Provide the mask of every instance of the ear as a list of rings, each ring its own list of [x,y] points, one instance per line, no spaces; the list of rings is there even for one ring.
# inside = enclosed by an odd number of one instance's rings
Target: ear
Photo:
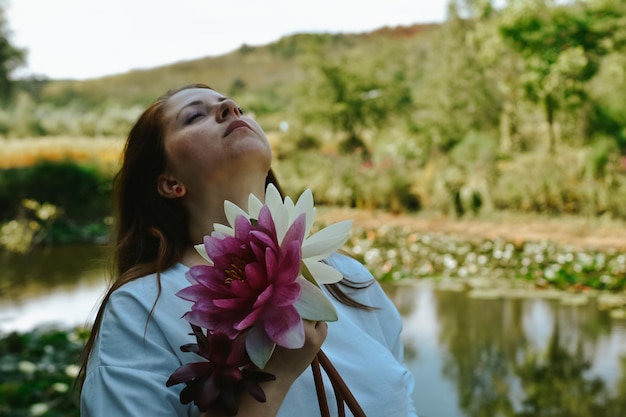
[[[167,174],[161,174],[157,179],[157,189],[160,195],[166,198],[179,198],[183,197],[186,193],[186,188],[174,178]]]

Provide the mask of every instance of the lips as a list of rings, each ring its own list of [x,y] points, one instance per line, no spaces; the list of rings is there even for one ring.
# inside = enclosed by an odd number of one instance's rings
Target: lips
[[[247,123],[242,120],[236,120],[232,122],[228,125],[228,126],[224,133],[223,137],[227,136],[235,130],[235,129],[243,127],[250,129],[250,127]]]

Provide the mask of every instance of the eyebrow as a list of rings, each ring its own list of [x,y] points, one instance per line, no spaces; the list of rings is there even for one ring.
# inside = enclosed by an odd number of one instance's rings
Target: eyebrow
[[[195,100],[186,104],[177,112],[176,116],[176,120],[178,120],[180,115],[186,108],[204,104],[204,101],[200,100]],[[218,103],[220,103],[228,99],[230,97],[223,96],[218,98]]]

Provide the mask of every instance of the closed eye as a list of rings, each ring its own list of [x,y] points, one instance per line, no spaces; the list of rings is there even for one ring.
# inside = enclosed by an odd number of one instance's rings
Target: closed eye
[[[195,120],[204,115],[204,113],[200,111],[192,111],[186,116],[185,121],[186,124],[190,124],[194,122]]]

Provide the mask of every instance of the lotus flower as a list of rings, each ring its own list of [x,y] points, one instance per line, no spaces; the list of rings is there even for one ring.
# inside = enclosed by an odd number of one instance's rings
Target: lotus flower
[[[245,351],[241,337],[233,340],[223,333],[209,333],[205,335],[199,327],[191,325],[198,343],[181,346],[182,351],[196,353],[209,361],[189,363],[182,366],[175,371],[166,382],[167,387],[186,382],[186,387],[181,391],[180,399],[183,404],[187,404],[193,401],[202,412],[212,409],[223,410],[229,415],[233,416],[237,414],[238,408],[237,397],[239,393],[245,390],[257,400],[261,402],[267,401],[265,395],[258,383],[265,381],[275,380],[275,375],[263,372],[249,369],[250,360]]]
[[[311,236],[309,234],[314,223],[316,210],[314,206],[312,193],[310,189],[305,190],[295,203],[287,196],[283,202],[279,191],[273,184],[269,184],[266,190],[265,205],[253,194],[249,196],[247,212],[228,200],[224,202],[225,211],[230,227],[222,224],[214,224],[214,230],[233,237],[237,216],[243,216],[249,219],[257,219],[263,206],[268,206],[274,220],[279,245],[281,244],[289,228],[300,215],[305,214],[306,223],[302,248],[302,256],[301,273],[314,284],[326,284],[340,281],[343,277],[339,271],[321,261],[344,245],[349,237],[349,232],[353,222],[349,220],[336,223],[326,227]],[[213,262],[201,244],[195,247],[201,255],[210,262]]]
[[[178,292],[178,296],[194,303],[191,309],[185,316],[190,323],[217,333],[222,333],[233,339],[245,333],[246,349],[253,363],[263,369],[276,344],[288,348],[301,348],[304,343],[304,330],[302,319],[333,321],[337,319],[335,308],[322,291],[300,275],[303,242],[306,224],[305,213],[298,215],[285,230],[277,228],[270,206],[261,206],[257,221],[253,222],[246,216],[240,215],[235,218],[232,236],[217,231],[204,238],[204,249],[213,266],[201,265],[191,267],[186,276],[192,285]]]

